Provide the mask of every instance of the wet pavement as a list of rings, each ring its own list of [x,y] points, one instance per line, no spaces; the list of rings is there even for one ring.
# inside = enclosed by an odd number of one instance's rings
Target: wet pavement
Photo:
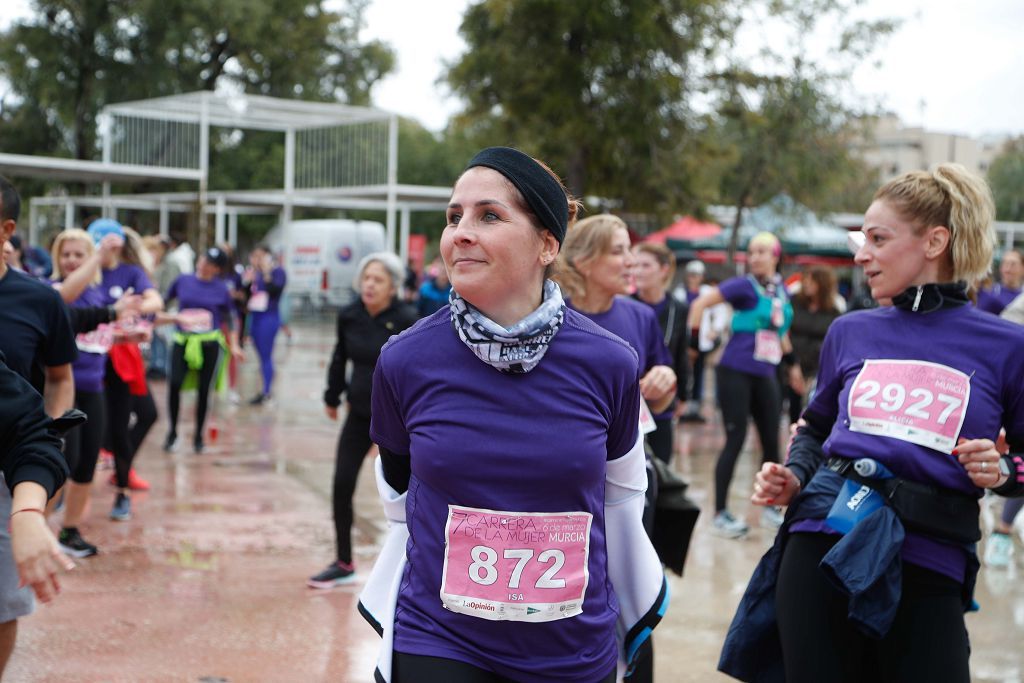
[[[158,422],[135,462],[139,473],[153,484],[151,491],[133,496],[134,519],[123,524],[106,519],[114,494],[106,471],[98,471],[83,535],[101,548],[98,556],[77,561],[78,567],[64,577],[60,599],[21,621],[17,648],[7,668],[6,682],[190,681],[208,683],[252,681],[371,681],[378,638],[354,609],[360,583],[327,591],[308,590],[303,581],[334,559],[330,499],[335,442],[340,425],[325,418],[321,401],[325,365],[334,341],[331,321],[297,323],[293,345],[278,339],[276,400],[259,408],[245,405],[243,399],[256,393],[258,365],[251,348],[238,376],[243,405],[219,401],[202,456],[184,449],[168,455],[160,450],[167,423]],[[720,427],[713,421],[701,426],[683,425],[675,467],[691,481],[690,495],[703,507],[683,579],[670,575],[672,604],[656,635],[656,678],[663,682],[727,681],[715,668],[723,636],[757,560],[770,543],[773,533],[758,528],[755,512],[750,512],[751,534],[744,540],[725,540],[710,534],[712,468],[721,440]],[[1020,563],[1008,570],[982,570],[976,597],[983,610],[967,617],[973,648],[973,681],[1004,682],[1024,680],[1024,592]],[[368,459],[356,497],[355,562],[364,575],[372,565],[383,528]],[[732,492],[732,509],[743,514],[756,459],[750,451],[742,455]],[[183,400],[180,444],[191,444],[192,402]],[[165,400],[165,386],[157,381],[152,386],[161,410]]]

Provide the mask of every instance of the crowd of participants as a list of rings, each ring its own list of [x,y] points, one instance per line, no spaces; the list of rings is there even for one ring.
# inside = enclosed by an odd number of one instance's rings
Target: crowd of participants
[[[382,680],[653,680],[653,630],[669,604],[657,537],[687,545],[695,522],[659,515],[658,495],[676,453],[678,429],[723,429],[724,444],[714,466],[712,533],[731,540],[747,536],[750,513],[729,510],[731,483],[752,419],[762,461],[750,498],[776,542],[757,567],[727,637],[719,669],[742,680],[968,680],[968,642],[963,620],[978,569],[979,497],[1010,496],[985,546],[985,562],[997,570],[1013,563],[1012,527],[1024,489],[1024,361],[1012,351],[1024,340],[1024,258],[1013,248],[998,256],[999,281],[986,280],[994,257],[991,197],[983,182],[955,164],[901,176],[880,188],[867,214],[853,260],[863,269],[869,296],[842,298],[833,269],[816,265],[783,277],[784,255],[777,236],[760,232],[747,244],[743,274],[706,282],[710,268],[698,260],[687,261],[677,284],[675,254],[660,244],[634,241],[624,220],[606,213],[575,220],[581,206],[549,168],[514,149],[489,147],[473,158],[453,189],[438,259],[426,268],[422,282],[391,253],[368,254],[357,266],[355,301],[339,311],[323,399],[329,420],[345,419],[338,438],[332,494],[336,560],[306,581],[314,589],[331,588],[357,579],[352,548],[353,496],[364,459],[377,446],[374,473],[390,528],[362,594],[359,609],[384,638],[376,674]],[[201,454],[211,391],[233,387],[247,334],[260,360],[261,384],[252,406],[270,400],[285,273],[263,245],[251,250],[248,268],[236,267],[228,246],[195,254],[186,242],[139,234],[105,217],[55,236],[50,254],[9,239],[17,219],[16,192],[4,181],[5,269],[0,317],[19,331],[0,342],[6,366],[35,386],[51,419],[76,406],[89,420],[68,433],[60,463],[50,456],[31,498],[18,498],[20,477],[3,464],[22,520],[43,514],[45,500],[61,489],[59,549],[78,559],[98,552],[80,530],[100,452],[108,447],[114,463],[112,521],[131,519],[131,490],[148,487],[131,465],[158,416],[148,379],[166,379],[168,414],[164,450],[179,448],[180,391],[197,389],[191,450]],[[25,599],[0,615],[5,627],[32,609]],[[708,387],[713,386],[720,420],[709,420]],[[0,580],[17,583],[9,560]],[[786,454],[779,448],[787,426],[792,436]],[[52,555],[47,573],[65,562]]]

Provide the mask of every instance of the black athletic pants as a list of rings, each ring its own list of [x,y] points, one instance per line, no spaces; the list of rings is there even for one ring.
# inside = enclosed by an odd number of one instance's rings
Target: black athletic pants
[[[146,396],[133,396],[128,385],[122,380],[108,359],[107,365],[105,394],[106,400],[107,431],[115,461],[115,475],[118,488],[127,488],[130,470],[139,445],[156,419],[156,407],[151,395],[147,392]],[[136,416],[136,425],[130,428],[131,417],[134,412]]]
[[[903,563],[902,597],[892,628],[884,638],[876,640],[863,635],[847,618],[847,598],[835,589],[818,567],[820,560],[840,537],[824,534],[795,533],[789,537],[782,560],[776,590],[776,605],[787,683],[819,683],[824,680],[839,683],[863,683],[868,680],[883,683],[908,683],[921,682],[968,683],[970,679],[968,637],[964,621],[960,584],[948,577],[915,565]]]
[[[88,416],[88,422],[69,431],[65,438],[65,451],[71,474],[72,481],[79,484],[87,484],[92,481],[97,463],[99,450],[103,439],[106,420],[106,406],[103,392],[91,392],[76,390],[75,401],[76,407]]]
[[[726,433],[726,442],[715,466],[715,512],[727,509],[728,491],[737,461],[746,437],[749,417],[753,417],[762,447],[762,462],[779,462],[779,447],[780,391],[775,375],[757,376],[719,365],[716,370],[716,391]]]
[[[394,651],[392,663],[392,683],[442,682],[447,683],[514,683],[513,680],[457,660],[428,656],[407,654]],[[593,683],[614,683],[616,679],[616,672],[614,668],[610,673]]]
[[[337,443],[335,468],[332,497],[338,559],[345,563],[352,563],[351,531],[353,522],[353,509],[352,502],[359,472],[366,455],[372,444],[369,432],[370,428],[370,417],[359,415],[349,410]]]
[[[672,458],[674,441],[674,422],[671,417],[667,419],[655,419],[656,430],[645,435],[647,442],[652,454],[666,464],[669,464]]]
[[[208,409],[209,392],[217,370],[221,347],[218,341],[210,341],[201,343],[203,363],[199,371],[199,384],[197,393],[194,442],[197,446],[203,442],[203,430]],[[176,436],[180,402],[180,393],[188,368],[185,358],[185,345],[175,343],[171,349],[170,374],[168,379],[170,432]]]

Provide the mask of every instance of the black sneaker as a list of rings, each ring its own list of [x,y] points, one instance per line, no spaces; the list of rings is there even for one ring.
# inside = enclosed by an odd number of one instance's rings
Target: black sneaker
[[[85,541],[76,527],[62,528],[58,538],[60,547],[63,552],[68,555],[77,558],[83,558],[95,555],[99,552],[96,546]]]
[[[127,521],[132,518],[131,503],[131,499],[124,493],[119,492],[117,495],[109,516],[111,520],[118,521]]]
[[[170,432],[165,439],[163,446],[163,450],[166,452],[172,452],[176,450],[177,444],[177,436],[175,432]]]
[[[699,413],[695,412],[691,412],[683,415],[680,419],[682,422],[691,423],[705,423],[706,419]]]
[[[321,589],[327,589],[355,581],[355,572],[353,563],[345,563],[338,561],[328,566],[325,570],[311,577],[307,581],[307,585],[312,588]]]
[[[262,405],[269,397],[268,395],[261,393],[252,398],[249,402],[249,405],[256,406]]]
[[[205,447],[205,445],[202,439],[196,439],[193,444],[193,450],[195,454],[203,454]]]

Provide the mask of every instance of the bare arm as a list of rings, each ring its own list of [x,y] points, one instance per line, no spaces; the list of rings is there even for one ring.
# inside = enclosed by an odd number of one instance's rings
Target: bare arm
[[[157,313],[163,310],[164,306],[163,298],[155,288],[151,288],[145,290],[142,294],[142,302],[140,308],[140,312],[144,314]]]
[[[701,322],[704,310],[712,306],[725,302],[725,298],[716,286],[709,291],[695,299],[690,305],[687,326],[692,330],[700,327]]]
[[[45,370],[44,399],[44,405],[45,411],[50,417],[55,418],[59,417],[74,406],[74,385],[71,364],[67,363],[62,365],[52,366],[47,366]]]

